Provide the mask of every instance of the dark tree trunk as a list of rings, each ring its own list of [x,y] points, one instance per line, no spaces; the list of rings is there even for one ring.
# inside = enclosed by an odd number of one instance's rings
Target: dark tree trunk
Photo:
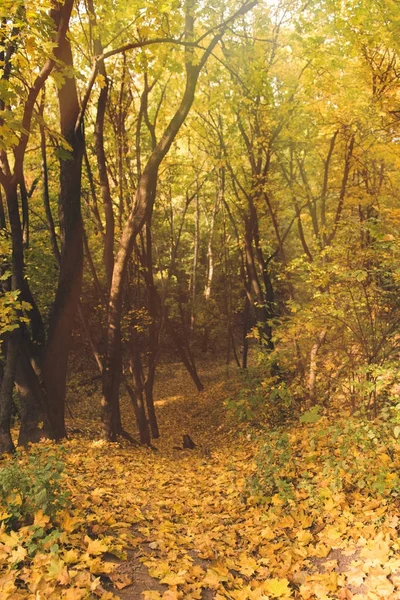
[[[109,291],[111,286],[114,260],[114,234],[115,224],[111,193],[107,168],[105,148],[104,147],[104,123],[108,97],[109,85],[104,59],[98,61],[98,67],[99,73],[103,78],[103,86],[100,91],[97,106],[97,110],[94,133],[95,148],[98,170],[99,180],[105,218],[104,253],[104,259],[107,282],[107,290]],[[95,33],[93,45],[95,55],[100,57],[103,53],[103,48],[101,40]],[[88,7],[95,27],[97,23],[93,0],[88,0]]]
[[[20,336],[19,357],[15,376],[15,380],[21,403],[21,424],[18,441],[18,446],[27,446],[30,442],[34,443],[39,441],[44,438],[52,437],[52,429],[47,416],[47,409],[45,395],[36,373],[32,365],[28,348],[29,341]]]
[[[20,299],[30,303],[32,307],[29,314],[32,337],[35,345],[31,344],[31,339],[24,340],[23,346],[26,353],[31,353],[28,357],[28,362],[35,381],[34,387],[40,387],[39,379],[32,366],[38,369],[44,342],[44,332],[42,320],[29,288],[29,284],[24,276],[24,243],[28,245],[28,194],[25,188],[23,170],[24,159],[30,133],[32,118],[38,96],[51,72],[55,64],[55,60],[52,56],[46,61],[29,89],[23,110],[21,131],[18,143],[13,149],[14,158],[13,165],[13,172],[11,172],[7,154],[2,150],[0,172],[1,182],[6,196],[12,243],[12,276],[11,289],[20,292]],[[50,15],[56,25],[57,31],[54,41],[54,53],[58,55],[64,42],[73,5],[73,0],[66,0],[63,4],[54,5]],[[25,363],[18,350],[21,346],[24,332],[20,329],[16,334],[15,345],[18,347],[9,354],[12,359],[12,369],[7,370],[8,374],[13,373],[13,378],[18,379],[22,373]],[[35,413],[34,421],[38,418],[43,408],[37,403],[26,410],[26,414]],[[11,61],[7,60],[4,68],[3,79],[8,79],[12,68]],[[23,223],[22,228],[18,202],[18,186],[21,192]],[[30,430],[33,438],[26,441],[36,441],[37,434]],[[11,45],[8,59],[13,55],[15,47]],[[8,376],[5,383],[6,387],[11,384]],[[0,101],[1,109],[5,107],[4,101]],[[28,426],[24,431],[29,439]],[[24,420],[24,412],[28,407],[22,406]],[[5,413],[8,410],[6,400]],[[36,397],[35,393],[31,398]]]
[[[137,340],[132,340],[131,356],[130,363],[133,381],[134,394],[135,410],[140,441],[141,444],[147,445],[151,445],[149,424],[146,413],[146,409],[143,394],[143,378],[140,354],[137,348]]]
[[[178,353],[183,363],[192,379],[195,384],[198,391],[203,391],[204,387],[197,373],[197,370],[193,360],[187,348],[181,339],[178,333],[171,322],[167,318],[166,323],[166,328],[167,332],[170,336],[174,342]]]
[[[157,362],[162,322],[162,317],[160,313],[157,292],[154,281],[153,272],[152,240],[151,231],[151,220],[146,225],[146,250],[145,254],[146,266],[146,282],[148,301],[148,308],[151,320],[149,331],[148,371],[145,386],[145,393],[147,410],[150,428],[153,440],[159,438],[159,432],[154,403],[153,393]]]
[[[11,425],[13,395],[14,383],[16,369],[18,356],[18,333],[15,329],[8,338],[7,343],[6,359],[1,382],[0,393],[0,455],[6,453],[10,453],[15,451],[15,447],[11,437],[10,429]]]
[[[60,268],[58,285],[50,322],[49,335],[43,365],[43,377],[50,414],[50,419],[54,427],[54,432],[57,439],[65,437],[65,405],[67,362],[73,326],[77,312],[82,279],[83,261],[82,225],[80,205],[81,193],[81,172],[84,141],[81,127],[77,126],[79,113],[79,107],[75,77],[68,76],[58,92],[60,115],[61,132],[72,149],[70,157],[60,160],[60,178],[59,211],[62,244]],[[60,48],[58,56],[67,67],[73,68],[71,46],[67,38]]]
[[[47,157],[46,138],[44,125],[40,124],[41,154],[42,162],[41,160],[42,174],[42,195],[49,232],[52,249],[53,253],[58,265],[60,264],[61,258],[60,252],[58,246],[53,217],[50,204]],[[40,107],[40,114],[43,118],[44,109],[45,91],[43,91],[42,99]]]

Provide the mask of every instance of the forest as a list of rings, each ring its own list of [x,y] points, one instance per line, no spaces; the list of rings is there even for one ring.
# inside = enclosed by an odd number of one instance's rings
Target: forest
[[[400,375],[400,175],[400,6],[394,0],[0,0],[0,600],[109,599],[143,600],[400,599]]]

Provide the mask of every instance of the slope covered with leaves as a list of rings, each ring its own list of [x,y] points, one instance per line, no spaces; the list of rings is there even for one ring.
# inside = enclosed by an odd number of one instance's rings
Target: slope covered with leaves
[[[158,383],[158,406],[162,435],[156,450],[96,441],[96,423],[79,422],[78,437],[58,446],[45,442],[28,454],[20,453],[15,461],[3,460],[0,548],[0,600],[111,598],[155,600],[223,600],[264,600],[276,598],[372,598],[400,599],[400,562],[398,500],[400,490],[398,442],[377,427],[353,420],[333,421],[311,417],[293,427],[274,432],[236,424],[226,412],[224,401],[238,393],[238,381],[220,369],[205,369],[206,392],[195,394],[185,373],[178,367],[173,374],[166,368]],[[189,433],[198,446],[193,450],[177,450],[183,433]]]

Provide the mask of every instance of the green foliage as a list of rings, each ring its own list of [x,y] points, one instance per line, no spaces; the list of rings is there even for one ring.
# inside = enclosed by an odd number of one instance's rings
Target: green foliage
[[[295,402],[289,386],[280,376],[274,375],[267,375],[263,376],[260,367],[247,370],[241,373],[241,379],[242,383],[240,392],[237,396],[226,401],[226,406],[233,418],[241,422],[250,422],[260,427],[274,427],[289,423],[295,419],[298,411],[298,407]]]
[[[68,500],[69,494],[63,487],[63,476],[64,464],[62,460],[46,448],[35,447],[27,457],[25,453],[17,452],[0,471],[0,500],[3,510],[2,520],[8,530],[14,530],[33,523],[34,516],[39,510],[53,520],[56,516],[57,512],[63,508]]]
[[[316,507],[325,502],[329,496],[343,494],[349,503],[353,494],[363,494],[379,498],[396,499],[400,498],[400,480],[396,458],[399,448],[399,442],[396,436],[397,429],[393,427],[396,417],[374,423],[355,417],[330,421],[325,417],[315,420],[318,411],[312,410],[304,414],[303,423],[309,423],[300,430],[285,432],[281,430],[272,431],[262,437],[262,441],[256,462],[257,468],[256,473],[248,482],[249,493],[256,496],[261,503],[271,502],[276,494],[285,503],[306,498]]]
[[[256,495],[264,502],[271,501],[272,497],[276,494],[286,502],[294,497],[295,465],[291,446],[288,434],[282,431],[271,431],[265,436],[263,444],[256,459],[257,471],[257,475],[248,481],[249,490]]]
[[[322,407],[319,405],[315,405],[309,410],[304,413],[300,416],[300,421],[301,423],[310,424],[316,423],[320,420]]]
[[[4,293],[0,298],[0,338],[6,334],[18,328],[21,323],[29,324],[29,319],[24,314],[32,308],[29,303],[19,300],[19,290]]]

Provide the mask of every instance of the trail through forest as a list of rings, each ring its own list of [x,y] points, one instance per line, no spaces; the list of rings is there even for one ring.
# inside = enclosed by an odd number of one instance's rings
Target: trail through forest
[[[67,506],[57,517],[55,530],[46,514],[37,511],[33,525],[0,535],[0,600],[78,598],[165,600],[185,599],[190,600],[244,600],[281,598],[400,599],[400,560],[397,506],[368,493],[331,493],[333,473],[320,471],[309,451],[315,424],[298,424],[291,433],[292,445],[303,469],[309,468],[318,483],[319,501],[304,489],[298,489],[294,498],[285,500],[281,493],[274,493],[267,503],[250,484],[260,464],[258,431],[254,426],[232,427],[223,402],[238,391],[238,380],[223,367],[202,369],[207,390],[200,394],[193,390],[190,380],[180,366],[163,366],[157,389],[158,407],[162,436],[153,449],[131,446],[124,442],[114,444],[98,441],[97,423],[74,418],[75,437],[61,447],[45,442],[40,452],[60,455],[66,463],[64,484],[71,493]],[[198,444],[194,450],[176,449],[186,432]],[[40,529],[42,542],[30,558],[30,547]],[[88,399],[82,398],[80,409],[87,410]]]

